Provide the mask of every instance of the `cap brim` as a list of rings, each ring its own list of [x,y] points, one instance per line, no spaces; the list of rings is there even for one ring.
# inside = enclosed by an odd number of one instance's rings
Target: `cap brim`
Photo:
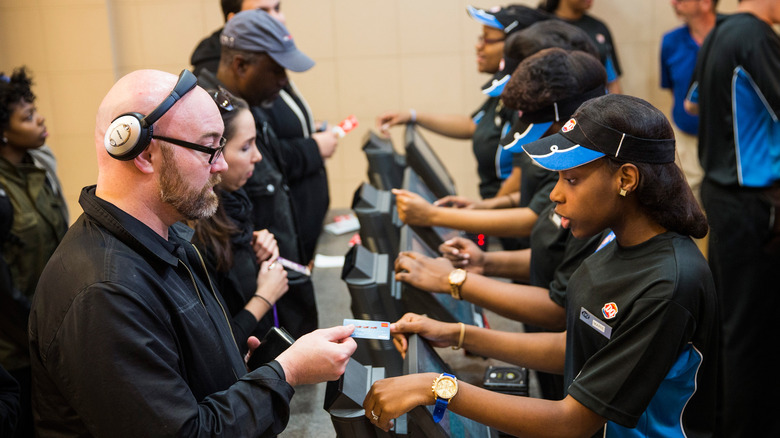
[[[484,10],[475,8],[472,6],[468,5],[467,10],[470,16],[477,21],[484,25],[498,29],[504,30],[504,27],[498,20],[495,16],[489,13]]]
[[[548,131],[553,122],[531,123],[520,118],[512,127],[510,133],[503,138],[500,143],[504,149],[513,153],[523,153],[522,145],[530,143],[539,139]]]
[[[510,75],[500,71],[494,75],[494,77],[491,81],[484,85],[482,90],[483,94],[487,95],[491,97],[497,97],[501,95],[506,85],[510,78]]]
[[[287,70],[295,72],[304,72],[312,68],[316,64],[313,60],[296,48],[295,50],[283,52],[268,52],[268,55],[281,66]]]
[[[561,133],[557,133],[532,142],[522,145],[523,150],[527,153],[530,158],[542,167],[549,170],[558,171],[566,170],[586,164],[605,156],[605,154],[582,146],[571,141],[565,137]]]

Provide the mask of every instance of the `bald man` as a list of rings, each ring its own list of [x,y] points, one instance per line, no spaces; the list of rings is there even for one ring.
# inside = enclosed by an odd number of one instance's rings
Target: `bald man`
[[[197,249],[188,242],[192,231],[178,221],[208,217],[215,211],[218,201],[212,189],[227,166],[221,155],[223,125],[218,108],[210,96],[183,72],[179,80],[167,73],[145,70],[128,74],[116,83],[99,106],[96,122],[95,141],[99,171],[97,185],[84,188],[79,201],[85,211],[72,226],[42,274],[31,309],[30,329],[33,382],[33,404],[38,436],[90,436],[133,437],[214,435],[244,437],[275,435],[283,430],[289,417],[289,404],[294,385],[333,380],[340,376],[355,347],[350,326],[319,330],[303,337],[273,361],[249,373],[233,338],[221,295],[213,289]],[[117,117],[132,112],[150,114],[153,130],[149,144],[122,150],[128,123],[113,122]],[[155,110],[162,101],[170,102],[168,111]],[[257,347],[257,338],[250,339],[250,351]]]

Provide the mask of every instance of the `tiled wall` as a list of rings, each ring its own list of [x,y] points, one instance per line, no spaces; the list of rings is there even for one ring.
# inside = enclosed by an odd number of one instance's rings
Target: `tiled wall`
[[[361,147],[368,130],[374,128],[374,117],[386,110],[414,108],[420,111],[469,114],[483,101],[478,87],[489,78],[475,71],[474,42],[482,28],[465,13],[466,4],[489,8],[495,2],[454,0],[282,0],[282,8],[299,47],[318,62],[310,72],[290,75],[313,108],[316,118],[336,123],[352,113],[361,121],[357,129],[341,140],[336,155],[328,161],[333,208],[349,208],[353,192],[366,177],[366,163]],[[97,174],[93,137],[95,112],[104,94],[118,77],[140,67],[176,72],[189,67],[189,56],[199,40],[223,24],[218,0],[0,0],[0,71],[8,72],[25,63],[34,73],[39,108],[47,118],[51,146],[56,153],[73,218],[81,211],[76,201],[82,186],[94,183]],[[645,98],[666,112],[670,104],[668,93],[658,88],[658,48],[662,33],[678,24],[668,2],[659,0],[596,0],[591,13],[609,23],[623,68],[623,92]],[[470,143],[425,133],[453,175],[460,193],[476,198],[477,177]],[[719,10],[726,12],[735,10],[737,0],[721,0]],[[402,129],[394,129],[393,142],[400,149]],[[523,5],[536,5],[536,0],[522,0]]]

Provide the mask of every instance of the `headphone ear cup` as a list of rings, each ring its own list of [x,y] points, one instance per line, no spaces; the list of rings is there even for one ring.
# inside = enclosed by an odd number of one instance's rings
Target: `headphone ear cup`
[[[146,127],[143,121],[144,115],[134,112],[132,113],[125,113],[114,119],[106,132],[104,139],[104,145],[109,155],[116,159],[124,161],[132,160],[142,152],[149,145],[152,135],[152,126]]]

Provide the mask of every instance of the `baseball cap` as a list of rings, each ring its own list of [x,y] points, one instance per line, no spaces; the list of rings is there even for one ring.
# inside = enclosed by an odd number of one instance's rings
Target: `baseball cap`
[[[579,106],[586,101],[606,94],[606,87],[600,86],[583,93],[560,100],[533,112],[523,114],[512,126],[510,134],[501,139],[501,146],[513,153],[522,153],[523,145],[536,141],[544,135],[553,123],[569,119]]]
[[[554,171],[566,170],[586,164],[605,156],[613,157],[621,161],[660,164],[673,162],[675,158],[675,139],[648,139],[635,137],[596,122],[581,111],[577,116],[569,119],[559,132],[524,145],[523,148],[530,158],[542,167]]]
[[[227,22],[220,36],[221,45],[229,48],[254,52],[266,53],[283,68],[296,72],[303,72],[314,66],[314,61],[297,48],[290,33],[283,24],[264,11],[256,9],[240,12]]]

